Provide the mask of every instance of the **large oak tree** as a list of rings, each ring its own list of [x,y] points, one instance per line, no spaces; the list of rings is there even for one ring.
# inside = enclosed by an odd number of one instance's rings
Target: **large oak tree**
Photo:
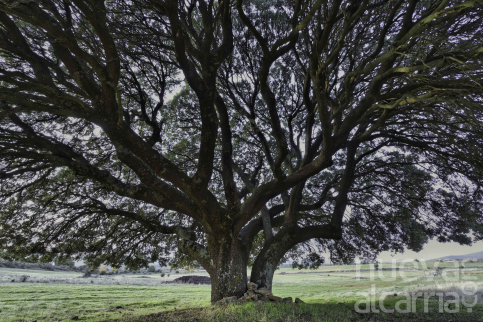
[[[0,0],[0,247],[9,259],[40,255],[42,260],[72,256],[82,257],[93,263],[128,264],[131,268],[165,258],[175,249],[178,265],[194,259],[208,271],[212,280],[212,301],[246,292],[247,264],[252,265],[250,281],[271,288],[275,268],[288,255],[301,265],[316,265],[321,262],[320,251],[330,252],[333,261],[347,261],[357,256],[370,257],[384,250],[419,249],[430,238],[467,244],[483,238],[482,200],[483,147],[483,5],[481,0],[272,0]]]

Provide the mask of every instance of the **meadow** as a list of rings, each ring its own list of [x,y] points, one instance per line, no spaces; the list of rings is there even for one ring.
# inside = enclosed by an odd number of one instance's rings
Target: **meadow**
[[[185,274],[171,274],[162,278],[159,274],[139,274],[117,275],[83,278],[81,273],[25,270],[0,268],[0,321],[234,321],[440,321],[483,321],[483,263],[468,263],[463,271],[451,263],[440,263],[440,267],[447,267],[442,275],[433,276],[428,274],[434,263],[428,262],[426,271],[419,262],[406,264],[407,270],[394,271],[396,279],[391,281],[392,271],[385,270],[375,271],[368,265],[323,266],[316,270],[298,270],[283,268],[276,271],[272,292],[277,296],[303,299],[303,304],[261,303],[252,302],[237,304],[210,305],[210,285],[165,284]],[[368,296],[375,299],[374,307],[366,313],[355,309],[356,302],[367,300]],[[430,292],[441,293],[443,297],[431,296],[424,307],[423,295]],[[417,293],[423,293],[414,303],[402,301]],[[460,301],[450,302],[453,298],[447,296],[451,290],[460,297]],[[382,303],[384,310],[398,308],[395,313],[378,312]],[[20,275],[29,275],[27,282],[20,282]],[[192,275],[207,275],[206,272],[193,272]],[[462,288],[471,282],[472,290]],[[357,308],[367,308],[364,303]],[[411,312],[397,313],[405,309]],[[386,270],[390,265],[381,265]]]

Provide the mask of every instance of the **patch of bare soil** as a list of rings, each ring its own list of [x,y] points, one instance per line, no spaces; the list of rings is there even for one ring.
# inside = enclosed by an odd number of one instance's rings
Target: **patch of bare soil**
[[[210,277],[206,276],[198,276],[194,275],[196,276],[183,276],[175,279],[170,283],[181,284],[207,284],[211,285],[211,281]]]

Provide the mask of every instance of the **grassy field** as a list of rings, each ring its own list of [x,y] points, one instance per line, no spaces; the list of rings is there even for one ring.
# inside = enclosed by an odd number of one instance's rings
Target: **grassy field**
[[[467,264],[475,267],[462,272],[450,263],[438,265],[453,268],[446,270],[443,276],[429,277],[421,268],[397,272],[396,280],[390,280],[391,271],[370,271],[368,265],[362,265],[357,273],[355,265],[337,266],[324,266],[316,270],[295,270],[284,268],[277,271],[274,279],[273,292],[277,296],[303,299],[305,304],[251,303],[210,306],[210,285],[196,285],[164,284],[184,274],[175,274],[162,278],[158,275],[118,275],[88,278],[82,278],[80,273],[0,269],[0,321],[171,321],[387,321],[483,321],[483,263]],[[383,295],[382,303],[386,309],[409,308],[400,302],[412,293],[429,291],[444,292],[454,291],[462,296],[461,285],[470,280],[477,289],[470,299],[477,298],[477,303],[470,305],[471,313],[467,313],[468,305],[449,303],[447,298],[442,298],[443,303],[449,304],[447,310],[460,310],[459,314],[440,312],[439,299],[430,299],[426,310],[422,297],[415,301],[414,313],[370,313],[356,313],[355,302],[366,299],[369,291],[374,290],[373,298],[380,299],[382,292],[388,292],[388,296]],[[26,283],[18,282],[20,274],[30,276]],[[377,299],[373,309],[379,309],[381,303]],[[194,275],[207,275],[195,271]],[[381,265],[384,269],[390,265]],[[414,264],[407,264],[407,269]]]

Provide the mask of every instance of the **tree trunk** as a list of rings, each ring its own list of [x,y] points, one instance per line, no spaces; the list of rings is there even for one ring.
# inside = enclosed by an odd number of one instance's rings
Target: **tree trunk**
[[[270,290],[272,289],[272,285],[274,273],[283,256],[286,252],[288,247],[294,244],[292,241],[292,236],[284,231],[282,234],[278,234],[268,242],[257,257],[253,265],[251,273],[250,281],[258,285],[258,287],[265,287]],[[285,235],[285,239],[281,237]]]
[[[215,302],[225,297],[235,296],[240,297],[247,291],[247,263],[241,250],[241,246],[237,238],[232,239],[228,237],[224,238],[219,237],[208,240],[208,247],[212,260],[210,275],[212,291],[211,294],[211,302]]]
[[[278,258],[278,256],[271,256],[268,254],[259,254],[263,256],[258,256],[254,263],[251,273],[250,281],[258,285],[258,287],[265,287],[269,290],[272,290],[272,285],[274,273],[278,264],[279,264],[281,258]]]

